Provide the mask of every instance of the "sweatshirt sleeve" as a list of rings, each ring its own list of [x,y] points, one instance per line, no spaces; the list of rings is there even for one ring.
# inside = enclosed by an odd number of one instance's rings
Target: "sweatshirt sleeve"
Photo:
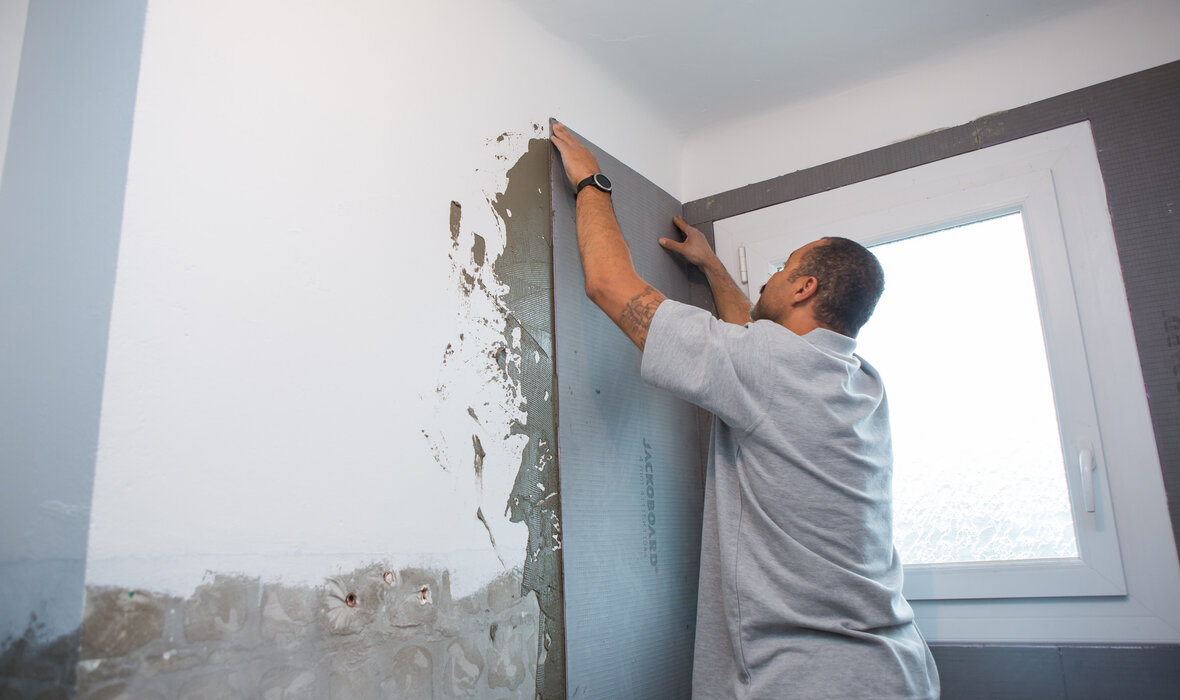
[[[733,429],[745,433],[753,429],[766,413],[772,379],[769,348],[764,347],[765,339],[750,325],[744,326],[723,322],[702,309],[669,300],[660,304],[653,318],[642,358],[641,377],[650,385],[664,389],[685,400],[709,410]]]

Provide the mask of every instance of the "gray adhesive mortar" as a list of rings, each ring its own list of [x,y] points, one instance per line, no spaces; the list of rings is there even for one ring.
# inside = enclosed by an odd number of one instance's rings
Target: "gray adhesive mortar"
[[[87,594],[78,668],[78,697],[111,700],[118,698],[459,698],[466,697],[521,698],[533,696],[539,608],[533,593],[522,593],[520,575],[508,572],[470,596],[452,600],[447,572],[407,568],[395,572],[379,564],[330,579],[318,587],[269,584],[245,577],[217,577],[185,599],[122,588],[89,588]]]
[[[508,290],[496,296],[495,307],[504,325],[501,337],[489,346],[475,349],[489,356],[504,385],[514,388],[525,419],[513,421],[506,436],[523,435],[528,438],[505,510],[511,521],[526,524],[528,535],[522,574],[523,591],[535,594],[540,610],[538,633],[536,695],[541,698],[565,697],[565,651],[561,520],[558,477],[555,458],[555,382],[553,354],[553,290],[549,162],[551,148],[547,139],[533,138],[526,151],[508,171],[505,190],[488,201],[504,225],[505,249],[492,261],[487,260],[486,240],[476,232],[471,234],[470,252],[461,250],[461,242],[468,240],[462,229],[462,206],[453,201],[450,208],[452,255],[462,295],[490,295],[482,271],[489,263],[496,282]],[[471,354],[472,334],[462,335],[444,351],[443,365]],[[471,439],[471,462],[476,482],[482,482],[486,445],[474,434]],[[496,549],[496,541],[481,506],[474,515],[488,531],[490,543]],[[470,405],[466,413],[482,426],[478,410]],[[439,385],[439,400],[450,400],[446,385]],[[440,467],[448,468],[437,452]]]
[[[549,161],[551,149],[547,139],[531,139],[527,151],[509,171],[507,188],[491,203],[506,225],[506,248],[493,266],[496,275],[510,289],[503,299],[507,312],[506,341],[517,327],[521,329],[521,362],[502,364],[502,368],[521,390],[528,423],[515,422],[511,432],[524,434],[529,438],[508,504],[511,521],[526,523],[529,535],[523,574],[524,590],[536,593],[541,610],[537,686],[538,697],[555,698],[565,696],[563,597],[559,484],[554,452],[555,444],[551,217],[549,203]]]

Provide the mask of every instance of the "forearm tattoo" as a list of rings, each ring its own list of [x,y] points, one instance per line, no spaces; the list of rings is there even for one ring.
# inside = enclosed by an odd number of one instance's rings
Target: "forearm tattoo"
[[[638,344],[642,348],[645,343],[647,333],[656,310],[665,297],[649,284],[642,291],[627,302],[622,311],[619,321],[619,325],[627,334],[639,338]]]

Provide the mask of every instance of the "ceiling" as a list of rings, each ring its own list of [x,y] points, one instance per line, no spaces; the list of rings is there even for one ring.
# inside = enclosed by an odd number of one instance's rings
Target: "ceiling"
[[[860,83],[920,61],[935,59],[965,42],[985,40],[1016,25],[1040,22],[1104,2],[1095,0],[763,0],[511,0],[547,29],[571,43],[608,73],[649,101],[669,124],[685,133],[734,118]]]

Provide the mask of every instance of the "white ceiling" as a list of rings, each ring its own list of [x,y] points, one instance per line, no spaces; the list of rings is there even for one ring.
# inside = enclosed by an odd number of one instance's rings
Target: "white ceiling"
[[[922,60],[934,60],[963,42],[984,40],[1015,25],[1042,22],[1105,0],[748,0],[512,0],[542,25],[582,50],[589,59],[648,101],[674,128],[686,133],[740,116],[854,85]]]

